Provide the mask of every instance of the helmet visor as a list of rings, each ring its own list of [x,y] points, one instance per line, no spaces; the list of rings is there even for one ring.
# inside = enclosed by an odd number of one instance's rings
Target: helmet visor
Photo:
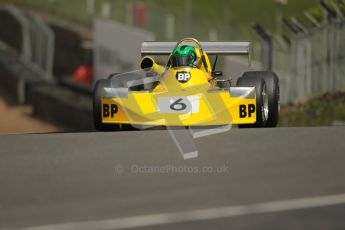
[[[172,56],[171,59],[172,67],[186,66],[190,66],[192,64],[193,60],[192,56],[190,55],[185,55],[187,56],[175,57],[177,56]]]

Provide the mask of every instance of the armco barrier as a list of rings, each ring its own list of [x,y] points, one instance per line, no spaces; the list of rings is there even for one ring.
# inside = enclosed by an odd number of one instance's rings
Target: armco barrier
[[[15,49],[19,52],[21,53],[22,51],[22,42],[23,38],[22,31],[22,27],[20,23],[16,20],[16,18],[3,8],[0,7],[0,36],[1,40],[5,42]]]
[[[43,80],[38,75],[34,69],[27,65],[23,63],[13,50],[8,47],[4,43],[0,42],[0,82],[1,88],[7,90],[10,95],[15,98],[17,102],[21,104],[30,102],[30,91],[36,86],[43,84]]]
[[[0,85],[1,89],[5,89],[8,93],[20,103],[30,103],[33,107],[35,115],[49,121],[60,124],[68,129],[73,129],[81,131],[86,131],[93,130],[92,111],[92,95],[91,91],[80,87],[80,91],[75,89],[79,86],[76,85],[72,87],[67,79],[62,85],[53,84],[42,81],[42,79],[35,70],[22,63],[15,51],[4,44],[0,42]]]
[[[85,131],[94,130],[92,116],[92,96],[83,94],[79,92],[76,92],[66,87],[51,85],[45,84],[47,85],[41,85],[37,87],[31,92],[32,104],[35,115],[37,115],[42,118],[66,126],[66,127],[80,131]]]
[[[91,96],[93,92],[93,91],[92,87],[84,84],[75,79],[74,79],[69,76],[65,76],[67,77],[62,77],[58,79],[58,85],[66,87],[76,92],[87,95]]]

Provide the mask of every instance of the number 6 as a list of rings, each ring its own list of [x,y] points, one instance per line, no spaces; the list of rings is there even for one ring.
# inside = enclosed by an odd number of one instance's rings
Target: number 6
[[[181,98],[171,104],[170,107],[173,110],[178,111],[182,111],[186,109],[187,107],[188,106],[180,101],[184,100]]]

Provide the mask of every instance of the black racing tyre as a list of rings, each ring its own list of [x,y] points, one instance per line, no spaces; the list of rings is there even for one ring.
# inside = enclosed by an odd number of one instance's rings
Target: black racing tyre
[[[267,90],[265,82],[263,78],[258,75],[254,74],[251,73],[253,72],[245,72],[242,77],[239,78],[237,82],[237,86],[240,87],[255,87],[256,99],[256,123],[252,124],[239,124],[238,127],[241,128],[260,128],[265,127],[266,123],[267,123],[268,113],[268,101]]]
[[[119,131],[121,127],[117,124],[113,124],[103,123],[102,120],[102,107],[101,102],[103,89],[106,87],[110,87],[111,84],[109,79],[102,79],[97,81],[94,87],[93,94],[93,116],[95,129],[98,131]]]
[[[273,72],[267,71],[261,71],[260,75],[264,78],[266,84],[268,97],[269,108],[268,119],[266,125],[266,127],[276,127],[278,123],[279,119],[280,105],[280,96],[279,79],[277,75]]]
[[[276,127],[278,123],[279,118],[280,106],[280,96],[279,79],[275,73],[270,71],[249,71],[251,72],[246,72],[244,75],[248,78],[256,77],[261,78],[263,78],[266,84],[267,93],[268,99],[268,115],[267,122],[265,126],[266,127]]]

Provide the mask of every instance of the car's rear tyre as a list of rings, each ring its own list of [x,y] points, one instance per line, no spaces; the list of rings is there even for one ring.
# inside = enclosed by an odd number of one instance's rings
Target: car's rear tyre
[[[113,124],[103,123],[102,120],[102,103],[101,105],[102,94],[104,90],[104,88],[109,87],[111,86],[110,80],[106,79],[102,79],[97,81],[94,87],[93,94],[93,112],[94,126],[97,131],[119,131],[121,127],[117,124]]]
[[[266,85],[264,79],[260,76],[251,72],[245,72],[242,77],[238,79],[237,84],[238,87],[255,87],[256,99],[256,123],[252,124],[239,124],[238,127],[241,128],[261,128],[266,126],[269,111],[268,98]]]
[[[268,118],[266,125],[266,127],[276,127],[278,123],[279,119],[280,107],[280,96],[279,79],[275,73],[274,72],[266,71],[262,71],[258,73],[264,78],[266,84],[268,96],[269,109]]]

